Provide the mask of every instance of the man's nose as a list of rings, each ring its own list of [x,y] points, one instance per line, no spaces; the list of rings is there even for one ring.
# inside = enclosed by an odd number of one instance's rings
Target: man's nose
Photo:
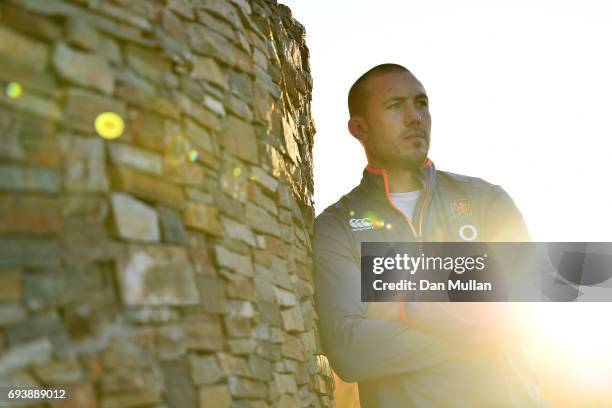
[[[404,116],[404,121],[406,125],[416,124],[420,123],[422,118],[421,116],[421,112],[418,111],[413,104],[405,104],[407,105],[405,109]]]

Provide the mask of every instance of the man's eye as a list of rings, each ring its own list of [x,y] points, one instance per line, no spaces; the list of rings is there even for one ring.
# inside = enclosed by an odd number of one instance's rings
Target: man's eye
[[[388,106],[387,108],[389,109],[390,108],[394,108],[399,106],[399,102],[395,102],[389,105]]]
[[[417,100],[417,105],[421,107],[428,107],[428,101],[426,100],[419,100],[418,102]]]

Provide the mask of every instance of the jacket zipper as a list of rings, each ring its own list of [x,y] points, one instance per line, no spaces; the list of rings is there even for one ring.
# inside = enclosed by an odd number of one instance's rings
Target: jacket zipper
[[[421,201],[419,210],[418,231],[415,229],[414,225],[410,219],[400,210],[394,205],[390,197],[389,190],[389,184],[387,171],[383,170],[383,175],[385,183],[385,191],[388,202],[393,209],[400,213],[405,220],[408,224],[418,244],[421,251],[423,250],[423,232],[424,206],[428,198],[429,192],[429,184],[425,179],[424,184],[424,195]]]
[[[429,183],[424,179],[424,194],[421,201],[419,210],[418,233],[411,220],[400,210],[394,205],[390,197],[389,190],[389,184],[388,173],[384,169],[382,173],[384,181],[386,197],[391,207],[401,214],[408,224],[417,242],[417,244],[421,253],[423,252],[423,223],[425,207],[424,207],[429,195]],[[405,324],[409,324],[405,311],[405,302],[400,302],[400,318]]]

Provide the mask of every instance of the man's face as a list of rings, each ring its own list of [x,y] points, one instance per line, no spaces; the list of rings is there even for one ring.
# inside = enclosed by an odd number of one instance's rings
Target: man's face
[[[428,100],[423,85],[410,73],[404,72],[376,75],[368,80],[366,84],[367,104],[363,118],[367,133],[363,140],[370,164],[374,166],[413,169],[417,168],[426,160],[430,144],[431,118],[428,107]]]

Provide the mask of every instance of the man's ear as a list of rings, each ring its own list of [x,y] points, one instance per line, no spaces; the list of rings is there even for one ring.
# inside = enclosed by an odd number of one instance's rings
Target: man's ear
[[[358,116],[354,116],[349,119],[348,124],[348,129],[352,136],[359,140],[362,144],[366,141],[368,137],[368,133],[367,126],[364,119]]]

